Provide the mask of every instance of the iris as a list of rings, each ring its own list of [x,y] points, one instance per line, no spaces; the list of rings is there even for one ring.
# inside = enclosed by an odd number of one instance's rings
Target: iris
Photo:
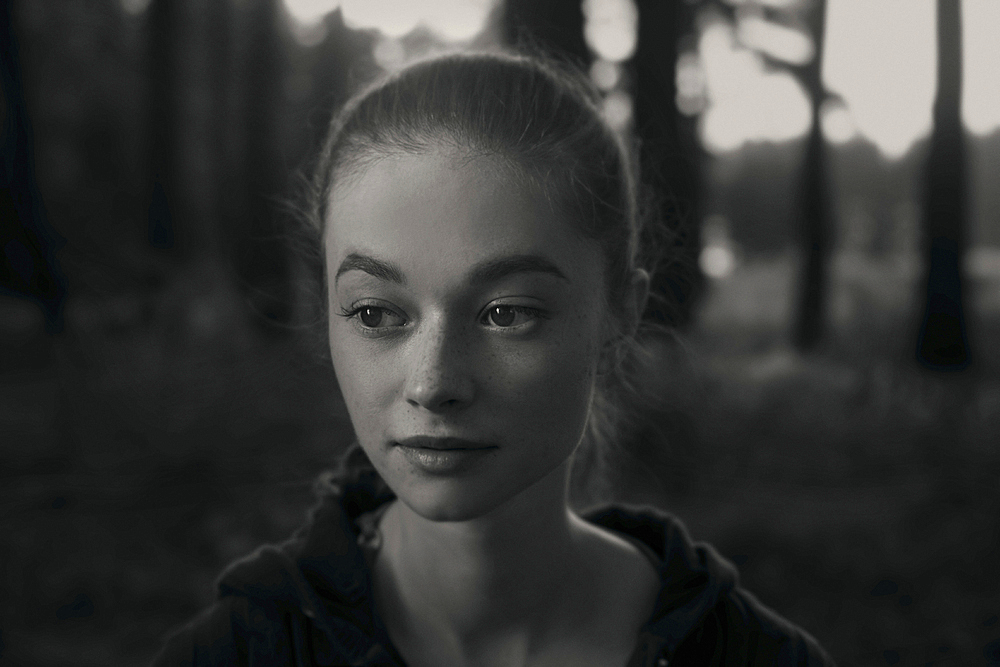
[[[361,308],[359,314],[361,321],[365,326],[374,328],[379,326],[381,324],[383,317],[383,309],[378,307],[371,306],[368,306]]]
[[[516,311],[512,306],[498,305],[490,309],[489,314],[490,322],[496,326],[505,327],[511,326],[514,322],[516,315]]]

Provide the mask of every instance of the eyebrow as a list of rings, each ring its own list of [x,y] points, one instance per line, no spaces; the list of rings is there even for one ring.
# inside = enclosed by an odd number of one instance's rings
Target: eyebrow
[[[497,281],[508,276],[521,273],[539,273],[551,275],[568,282],[568,278],[553,262],[539,255],[519,254],[488,260],[474,266],[469,273],[467,283],[474,285],[481,285]],[[341,263],[335,275],[335,284],[344,273],[355,270],[362,271],[381,280],[401,285],[406,283],[405,277],[399,267],[392,263],[359,253],[349,253]]]
[[[402,272],[396,265],[366,255],[355,253],[349,253],[341,263],[335,275],[335,284],[344,273],[355,270],[364,272],[384,281],[391,282],[402,285],[406,282]]]
[[[495,282],[510,275],[522,273],[540,273],[552,275],[564,281],[569,281],[565,274],[551,261],[539,255],[529,255],[524,254],[509,256],[487,261],[477,265],[470,271],[468,278],[469,284],[480,285]]]

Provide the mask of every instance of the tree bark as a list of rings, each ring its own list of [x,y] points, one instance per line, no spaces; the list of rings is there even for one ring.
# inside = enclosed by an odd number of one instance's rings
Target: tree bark
[[[970,353],[963,306],[961,261],[965,248],[966,203],[965,182],[965,147],[961,115],[962,69],[961,4],[956,0],[937,0],[938,61],[936,98],[933,113],[934,124],[927,161],[924,223],[926,242],[926,286],[924,310],[919,330],[916,357],[921,366],[933,370],[962,370],[970,364]]]

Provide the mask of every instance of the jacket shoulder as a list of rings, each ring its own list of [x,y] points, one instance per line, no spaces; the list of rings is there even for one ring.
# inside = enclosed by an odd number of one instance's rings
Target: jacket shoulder
[[[696,663],[722,666],[737,665],[751,665],[755,667],[835,667],[834,661],[811,635],[759,601],[750,593],[739,586],[720,597],[716,604],[697,629],[679,646],[674,658],[676,664]]]
[[[265,665],[302,665],[301,657],[308,653],[295,648],[304,645],[306,628],[297,622],[292,611],[276,604],[254,600],[243,596],[225,596],[215,602],[170,637],[152,662],[151,667],[219,667],[223,666],[258,667]]]

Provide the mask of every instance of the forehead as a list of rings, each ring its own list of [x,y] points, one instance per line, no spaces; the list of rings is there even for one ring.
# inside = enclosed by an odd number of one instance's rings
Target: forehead
[[[337,262],[351,252],[362,252],[402,262],[429,260],[455,267],[504,254],[545,254],[570,269],[599,266],[600,254],[596,244],[582,237],[543,193],[506,162],[495,156],[468,156],[444,149],[426,153],[383,156],[334,187],[328,209],[325,237],[328,261]]]

